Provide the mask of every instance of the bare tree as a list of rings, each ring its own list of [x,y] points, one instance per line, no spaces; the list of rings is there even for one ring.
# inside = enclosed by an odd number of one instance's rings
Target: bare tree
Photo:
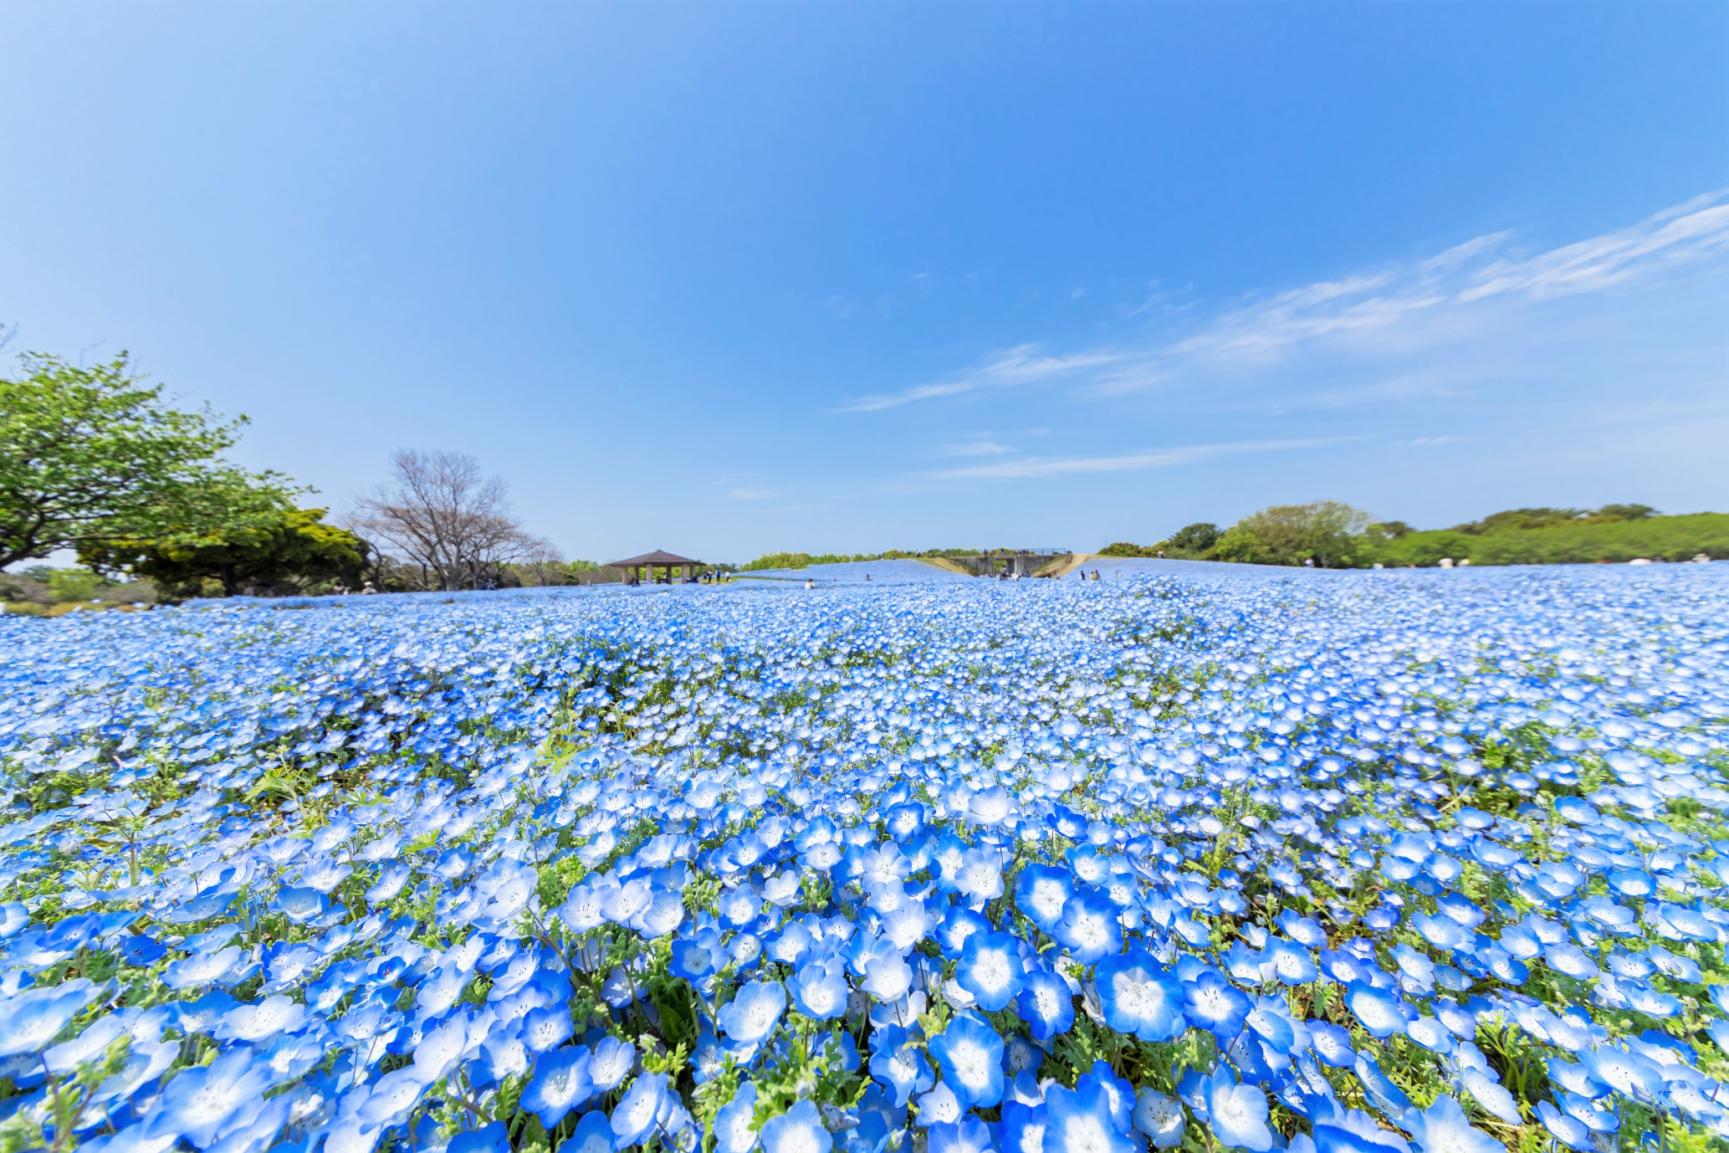
[[[400,450],[393,455],[391,480],[359,504],[354,527],[378,545],[383,553],[411,570],[418,570],[422,586],[444,590],[486,587],[500,583],[506,564],[551,553],[550,544],[527,533],[511,513],[506,486],[500,478],[484,476],[476,458],[458,452]]]

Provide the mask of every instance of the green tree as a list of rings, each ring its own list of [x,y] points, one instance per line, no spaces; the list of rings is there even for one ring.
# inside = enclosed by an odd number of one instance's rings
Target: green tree
[[[1611,503],[1600,507],[1589,514],[1588,519],[1598,522],[1619,522],[1645,520],[1655,515],[1656,509],[1652,506],[1639,503]]]
[[[1196,522],[1185,526],[1173,534],[1166,543],[1171,550],[1190,556],[1201,556],[1216,546],[1222,534],[1216,525],[1206,522]]]
[[[230,596],[249,588],[277,592],[326,581],[358,583],[366,558],[366,543],[347,529],[324,523],[325,509],[298,508],[268,492],[254,492],[249,503],[239,500],[227,524],[144,539],[113,540],[90,545],[79,552],[84,563],[107,570],[126,569],[177,595],[197,594],[207,581],[219,583],[224,593]]]
[[[141,381],[123,355],[88,369],[45,354],[23,356],[21,376],[0,378],[0,568],[65,549],[97,548],[110,541],[146,539],[221,525],[230,519],[222,498],[259,489],[286,494],[280,476],[244,473],[220,458],[246,420],[222,421],[208,411],[182,411],[165,404],[161,387]]]
[[[1485,517],[1478,521],[1456,526],[1456,531],[1474,534],[1482,534],[1517,529],[1533,529],[1574,522],[1587,515],[1579,509],[1547,507],[1528,507],[1501,511]]]
[[[773,552],[757,557],[741,566],[741,571],[755,571],[788,568],[804,568],[813,563],[813,557],[809,554],[801,552]]]
[[[1457,560],[1472,559],[1474,563],[1480,563],[1473,551],[1483,538],[1464,533],[1458,530],[1444,529],[1409,532],[1375,545],[1366,560],[1381,562],[1391,567],[1432,566],[1445,557]]]
[[[1217,559],[1266,564],[1299,565],[1311,560],[1320,567],[1347,567],[1356,564],[1367,543],[1363,533],[1369,522],[1367,514],[1343,502],[1323,501],[1297,505],[1270,506],[1239,521],[1221,537],[1214,551]]]
[[[56,603],[93,600],[102,586],[102,579],[99,574],[84,568],[58,568],[50,571],[48,583],[51,596]]]

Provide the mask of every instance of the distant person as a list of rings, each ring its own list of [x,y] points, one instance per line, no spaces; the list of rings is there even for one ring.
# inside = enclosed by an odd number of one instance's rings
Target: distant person
[[[368,580],[363,583],[361,590],[362,595],[370,595],[376,593],[376,589],[371,581]]]
[[[867,582],[871,582],[873,579],[871,574],[867,572],[864,576],[864,580]]]
[[[804,589],[809,590],[814,589],[814,578],[807,577],[804,583]]]

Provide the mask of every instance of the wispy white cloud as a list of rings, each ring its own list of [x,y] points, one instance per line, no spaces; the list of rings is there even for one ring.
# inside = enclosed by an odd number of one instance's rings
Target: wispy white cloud
[[[981,389],[1049,382],[1075,378],[1081,374],[1108,366],[1119,355],[1108,350],[1097,350],[1060,356],[1042,355],[1035,344],[1023,344],[988,357],[975,367],[943,380],[910,388],[899,392],[863,396],[840,407],[843,412],[872,412],[886,410],[921,401],[962,394]]]
[[[988,433],[974,433],[940,446],[938,450],[939,455],[959,458],[1000,456],[1015,452],[1014,448]]]
[[[1227,373],[1251,379],[1302,354],[1392,357],[1470,341],[1512,309],[1664,279],[1678,269],[1729,255],[1729,195],[1719,191],[1663,210],[1628,227],[1553,248],[1522,253],[1510,232],[1484,234],[1426,257],[1318,281],[1215,309],[1209,316],[1190,308],[1187,327],[1156,340],[1111,343],[1071,352],[1049,352],[1029,343],[1014,346],[951,376],[895,392],[861,397],[843,406],[843,411],[872,412],[1005,386],[1048,385],[1099,395],[1130,393]],[[1400,388],[1417,389],[1407,385],[1365,385],[1365,401],[1396,398]],[[1316,396],[1314,407],[1348,400],[1350,389],[1334,389],[1335,402]]]
[[[1174,446],[1119,454],[1053,458],[1030,457],[943,470],[936,475],[949,479],[1033,479],[1076,474],[1090,474],[1146,470],[1191,464],[1221,456],[1251,453],[1264,453],[1329,447],[1354,438],[1320,437]]]
[[[1438,373],[1427,371],[1414,371],[1345,384],[1318,387],[1299,394],[1278,394],[1250,399],[1235,407],[1245,410],[1284,414],[1301,411],[1347,410],[1407,401],[1452,399],[1461,395],[1461,382]]]
[[[737,501],[756,502],[773,500],[778,498],[780,494],[775,490],[767,487],[756,485],[737,485],[727,490],[726,494],[729,499]]]

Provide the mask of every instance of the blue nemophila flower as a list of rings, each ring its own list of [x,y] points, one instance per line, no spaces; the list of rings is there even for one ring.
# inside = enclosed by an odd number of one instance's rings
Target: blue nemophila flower
[[[508,1127],[503,1122],[495,1121],[472,1131],[462,1133],[452,1138],[446,1148],[446,1153],[509,1153],[510,1147]]]
[[[1595,1148],[1591,1128],[1578,1118],[1557,1108],[1552,1102],[1544,1100],[1537,1103],[1538,1118],[1551,1135],[1564,1147],[1583,1153],[1590,1153]]]
[[[755,1085],[747,1081],[738,1088],[730,1101],[716,1112],[711,1131],[716,1153],[747,1153],[757,1145],[758,1137],[753,1117],[759,1095]]]
[[[614,1134],[607,1115],[598,1108],[583,1114],[577,1122],[571,1136],[558,1146],[558,1153],[611,1153],[614,1148]]]
[[[1202,1081],[1200,1087],[1208,1123],[1214,1136],[1228,1147],[1248,1149],[1253,1153],[1265,1153],[1273,1147],[1273,1135],[1267,1124],[1268,1106],[1265,1094],[1255,1086],[1240,1084],[1223,1064]]]
[[[974,933],[967,938],[956,967],[955,980],[974,1000],[979,1007],[988,1011],[1004,1009],[1022,988],[1024,971],[1016,939],[1010,933]]]
[[[918,1096],[914,1102],[918,1126],[926,1128],[955,1123],[966,1113],[966,1106],[948,1083],[939,1081],[927,1091]]]
[[[1174,1149],[1181,1143],[1185,1126],[1185,1116],[1181,1104],[1174,1098],[1150,1088],[1143,1088],[1137,1094],[1132,1117],[1136,1129],[1148,1139],[1154,1149]]]
[[[930,1153],[993,1153],[996,1147],[989,1129],[983,1121],[975,1117],[967,1116],[958,1121],[932,1126],[928,1132],[926,1146]]]
[[[1004,1081],[1004,1043],[999,1034],[983,1019],[970,1012],[952,1018],[942,1033],[930,1039],[929,1050],[941,1070],[943,1082],[967,1108],[993,1106],[1001,1100]]]
[[[729,1002],[717,1012],[717,1024],[732,1042],[742,1045],[754,1045],[765,1039],[777,1024],[788,1003],[785,988],[777,981],[760,980],[743,985]]]
[[[1274,938],[1269,943],[1265,952],[1265,962],[1277,980],[1282,984],[1295,987],[1307,984],[1315,979],[1318,971],[1308,949],[1292,942]]]
[[[1047,1093],[1045,1108],[1044,1150],[1048,1153],[1135,1153],[1135,1140],[1120,1127],[1114,1114],[1111,1099],[1101,1081],[1083,1079],[1074,1091],[1059,1085],[1052,1085]]]
[[[878,1001],[893,1002],[905,996],[911,985],[913,974],[902,953],[891,940],[881,939],[875,943],[861,960],[864,979],[861,987]]]
[[[569,1010],[561,1004],[529,1011],[522,1019],[521,1037],[526,1048],[533,1054],[543,1054],[562,1044],[573,1035],[574,1027]]]
[[[769,1119],[762,1125],[759,1136],[764,1153],[830,1153],[833,1143],[832,1137],[824,1126],[815,1105],[807,1100],[801,1100],[786,1112]]]
[[[1042,1103],[1030,1104],[1017,1101],[1008,1101],[1002,1106],[1001,1147],[1011,1153],[1041,1153],[1045,1147],[1046,1111]]]
[[[1662,1091],[1663,1082],[1661,1073],[1654,1063],[1643,1057],[1612,1045],[1603,1044],[1581,1054],[1580,1065],[1594,1079],[1633,1100],[1649,1103],[1657,1100]]]
[[[1183,1004],[1186,1017],[1196,1025],[1207,1030],[1220,1040],[1227,1041],[1239,1033],[1252,1006],[1250,999],[1217,971],[1208,967],[1183,983]]]
[[[51,1047],[42,1055],[41,1062],[48,1072],[58,1077],[76,1072],[80,1064],[102,1056],[110,1045],[128,1031],[119,1014],[112,1014],[92,1022],[71,1039]]]
[[[1075,893],[1065,904],[1062,917],[1052,934],[1081,963],[1090,964],[1119,951],[1122,945],[1122,931],[1117,907],[1102,892],[1082,890]]]
[[[873,1078],[892,1092],[894,1107],[904,1109],[913,1094],[927,1090],[933,1082],[932,1070],[907,1028],[896,1025],[878,1028],[872,1037],[873,1051],[868,1066]]]
[[[1506,1124],[1516,1126],[1525,1124],[1513,1095],[1487,1070],[1468,1066],[1460,1072],[1460,1084],[1485,1110]]]
[[[76,1014],[94,999],[96,989],[90,982],[79,979],[56,986],[28,990],[0,1004],[0,1057],[36,1053],[47,1047]]]
[[[211,1064],[187,1069],[170,1080],[153,1113],[152,1130],[158,1134],[180,1136],[201,1148],[209,1146],[243,1108],[260,1100],[272,1083],[264,1068],[254,1062],[252,1050],[241,1048],[219,1055]]]
[[[1396,996],[1361,982],[1353,982],[1346,991],[1346,1003],[1357,1018],[1373,1036],[1383,1039],[1404,1032],[1408,1023],[1406,1010]]]
[[[1409,1144],[1399,1134],[1384,1127],[1368,1114],[1344,1108],[1325,1098],[1318,1101],[1311,1119],[1312,1129],[1311,1145],[1314,1153],[1411,1153]],[[1294,1152],[1299,1149],[1299,1138],[1293,1138],[1290,1147]]]
[[[172,963],[163,971],[162,980],[170,989],[181,991],[213,985],[232,986],[242,979],[249,967],[246,956],[238,947],[230,946],[208,952],[197,953]]]
[[[1046,970],[1036,970],[1027,975],[1016,1006],[1035,1042],[1046,1043],[1069,1030],[1074,1020],[1074,996],[1067,983],[1059,976]]]
[[[1457,1101],[1451,1097],[1442,1095],[1425,1111],[1410,1113],[1404,1120],[1404,1127],[1410,1132],[1412,1140],[1419,1153],[1503,1153],[1504,1147],[1495,1138],[1471,1125]]]
[[[609,1092],[615,1088],[630,1074],[635,1064],[636,1050],[634,1045],[612,1036],[603,1036],[593,1043],[589,1064],[589,1075],[597,1093]]]
[[[794,1008],[800,1013],[815,1020],[832,1020],[846,1011],[849,990],[846,982],[844,966],[837,960],[819,961],[813,960],[799,967],[788,983]]]
[[[1404,1091],[1380,1066],[1369,1052],[1360,1052],[1353,1063],[1353,1070],[1366,1093],[1382,1110],[1392,1115],[1398,1115],[1410,1109],[1412,1103]]]
[[[1053,933],[1062,919],[1066,903],[1074,892],[1074,878],[1067,870],[1048,865],[1032,864],[1023,868],[1017,876],[1015,890],[1016,906],[1022,914],[1047,933]]]
[[[321,915],[327,907],[324,892],[312,887],[284,887],[277,895],[277,907],[292,921],[298,924],[306,924]]]
[[[663,1074],[644,1074],[637,1077],[610,1115],[610,1124],[616,1149],[628,1148],[644,1141],[654,1128],[658,1116],[666,1102],[669,1089],[668,1078]]]
[[[240,1004],[223,1015],[213,1032],[218,1039],[242,1041],[257,1044],[279,1033],[300,1028],[306,1018],[305,1007],[280,994],[266,998],[262,1002]]]
[[[1138,949],[1102,960],[1094,971],[1100,1005],[1107,1024],[1118,1031],[1132,1034],[1145,1041],[1164,1041],[1179,1035],[1186,1027],[1182,984],[1144,951]]]
[[[535,1059],[532,1076],[522,1095],[522,1106],[539,1117],[543,1126],[550,1130],[574,1109],[581,1107],[594,1097],[596,1090],[589,1073],[590,1049],[579,1045],[560,1048],[542,1053]]]

